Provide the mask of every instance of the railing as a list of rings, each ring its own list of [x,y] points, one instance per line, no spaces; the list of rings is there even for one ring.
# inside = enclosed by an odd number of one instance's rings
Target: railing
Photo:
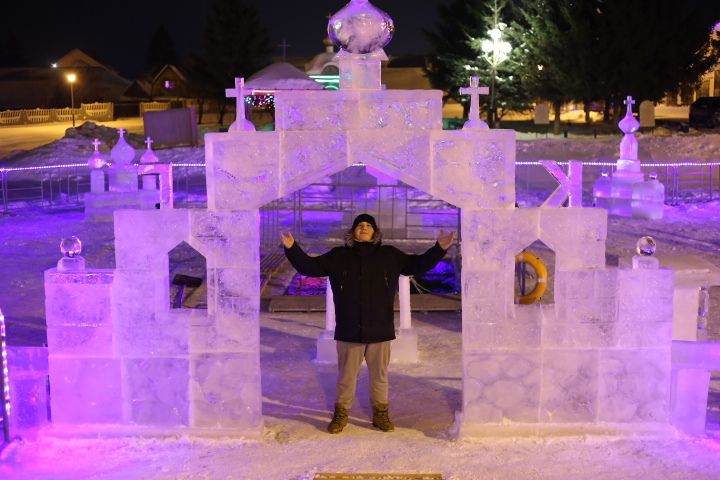
[[[665,185],[665,203],[669,205],[676,205],[681,201],[704,201],[720,198],[720,161],[708,162],[686,161],[676,162],[655,162],[641,163],[641,168],[644,174],[656,173],[658,181]],[[557,185],[556,181],[547,173],[540,163],[543,160],[516,162],[516,188],[517,192],[526,191],[552,191]],[[583,162],[583,203],[590,206],[593,202],[592,195],[593,185],[603,172],[611,174],[616,170],[616,162]],[[562,166],[567,166],[568,161],[556,162]]]
[[[78,108],[40,109],[42,108],[18,110],[9,110],[0,112],[0,125],[11,125],[34,124],[45,123],[59,121],[69,121],[74,117],[78,120],[99,120],[106,121],[113,120],[114,110],[113,103],[108,102],[104,103],[99,103],[82,104]]]
[[[145,112],[162,111],[169,110],[172,105],[168,102],[140,102],[140,116],[142,117]]]
[[[266,204],[260,211],[262,243],[268,247],[275,245],[281,229],[289,229],[301,236],[341,236],[354,214],[366,211],[382,217],[384,229],[388,238],[429,238],[440,228],[458,229],[459,223],[459,209],[406,185],[371,185],[323,183],[309,186],[288,196]],[[81,206],[83,194],[90,191],[89,170],[86,164],[0,169],[0,197],[3,213],[32,206],[45,208],[72,205]],[[649,163],[640,165],[646,173],[655,171],[666,187],[666,203],[673,205],[681,201],[702,201],[720,197],[720,162],[684,162],[680,163]],[[205,208],[207,204],[204,164],[173,164],[174,204],[182,208]],[[558,185],[538,162],[517,162],[516,175],[516,194],[519,199],[528,192],[534,192],[538,204]],[[587,162],[583,168],[584,204],[592,205],[592,186],[603,170],[611,173],[615,168],[615,162]]]

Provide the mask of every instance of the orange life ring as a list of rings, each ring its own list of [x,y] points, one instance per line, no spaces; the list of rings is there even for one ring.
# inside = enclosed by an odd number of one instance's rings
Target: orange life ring
[[[547,287],[547,269],[544,263],[539,257],[528,251],[523,251],[515,257],[516,264],[521,263],[525,263],[529,265],[535,270],[537,277],[536,284],[533,290],[525,295],[521,295],[517,297],[517,303],[525,305],[535,303],[541,299]]]

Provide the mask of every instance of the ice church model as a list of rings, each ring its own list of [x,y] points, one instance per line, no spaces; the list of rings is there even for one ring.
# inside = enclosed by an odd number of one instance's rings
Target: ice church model
[[[116,431],[142,434],[158,432],[259,436],[263,428],[259,331],[259,207],[354,164],[362,163],[461,208],[463,401],[456,423],[459,436],[548,430],[615,431],[671,431],[671,355],[673,276],[671,270],[607,268],[605,262],[607,210],[580,206],[560,207],[558,198],[539,208],[515,208],[515,131],[487,129],[477,121],[458,131],[442,131],[442,92],[434,90],[383,90],[379,65],[392,30],[378,15],[360,26],[379,29],[357,37],[374,47],[368,52],[340,42],[340,91],[279,91],[276,95],[276,131],[259,132],[242,129],[205,135],[208,209],[122,210],[115,212],[116,270],[47,271],[45,284],[53,422],[72,432]],[[555,304],[546,305],[515,305],[513,292],[514,256],[536,240],[542,240],[556,255]],[[207,268],[207,311],[169,308],[168,251],[184,241],[205,257]],[[350,17],[377,12],[366,0],[353,0],[341,13]],[[338,29],[342,20],[332,17],[329,30]]]

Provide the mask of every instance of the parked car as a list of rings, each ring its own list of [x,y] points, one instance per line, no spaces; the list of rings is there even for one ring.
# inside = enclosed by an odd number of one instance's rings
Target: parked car
[[[713,128],[720,127],[720,97],[702,97],[691,104],[689,111],[689,125],[694,128],[700,128],[704,127],[709,128]]]

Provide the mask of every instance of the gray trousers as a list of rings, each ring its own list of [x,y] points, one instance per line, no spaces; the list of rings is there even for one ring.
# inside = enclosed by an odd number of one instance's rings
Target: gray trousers
[[[366,344],[337,341],[338,366],[337,397],[336,403],[341,405],[347,409],[351,407],[355,397],[357,378],[364,359],[368,367],[370,389],[369,387],[371,405],[388,404],[388,367],[390,359],[391,347],[391,341]]]

